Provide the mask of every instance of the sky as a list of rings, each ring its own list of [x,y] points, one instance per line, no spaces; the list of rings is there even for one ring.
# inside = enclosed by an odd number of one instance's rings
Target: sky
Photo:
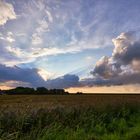
[[[11,88],[19,86],[23,86],[36,87],[43,86],[47,88],[64,88],[71,92],[83,91],[86,92],[106,92],[114,90],[114,92],[140,92],[139,83],[140,85],[140,13],[140,0],[60,0],[0,0],[0,88],[3,89]]]

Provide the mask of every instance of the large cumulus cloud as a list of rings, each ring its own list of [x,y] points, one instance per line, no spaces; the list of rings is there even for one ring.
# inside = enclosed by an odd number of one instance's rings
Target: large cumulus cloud
[[[139,33],[132,31],[131,32],[123,33],[121,33],[121,35],[114,39],[113,40],[114,46],[115,44],[115,49],[113,51],[112,58],[123,65],[123,64],[126,65],[130,64],[134,59],[139,59],[140,61],[140,38]]]
[[[121,84],[131,84],[140,83],[140,36],[139,32],[133,31],[130,32],[122,33],[116,38],[112,40],[114,44],[115,48],[114,49],[111,57],[104,56],[97,62],[94,69],[91,73],[97,80],[90,82],[90,84],[96,84],[96,81],[98,81],[98,84]]]

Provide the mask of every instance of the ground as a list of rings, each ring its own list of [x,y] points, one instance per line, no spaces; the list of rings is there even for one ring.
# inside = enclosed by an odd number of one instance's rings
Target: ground
[[[109,95],[102,94],[98,95],[0,95],[0,140],[140,140],[140,95]]]
[[[68,107],[91,106],[95,108],[99,108],[107,106],[117,106],[123,104],[133,104],[135,105],[140,104],[140,95],[136,94],[135,95],[127,94],[129,95],[118,94],[120,95],[114,94],[93,94],[91,95],[14,95],[10,96],[8,95],[4,95],[0,96],[0,108],[5,107],[13,108],[14,109],[33,108],[49,108],[64,107]]]

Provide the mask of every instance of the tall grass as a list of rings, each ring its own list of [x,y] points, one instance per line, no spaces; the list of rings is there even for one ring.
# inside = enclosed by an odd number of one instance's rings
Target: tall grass
[[[0,114],[0,139],[3,140],[140,140],[140,109],[135,107],[127,106],[120,106],[122,107],[112,108],[108,107],[107,109],[99,110],[92,108],[94,107],[70,108],[57,108],[49,110],[50,109],[44,109],[34,110],[26,113],[14,112],[6,110],[2,110]]]

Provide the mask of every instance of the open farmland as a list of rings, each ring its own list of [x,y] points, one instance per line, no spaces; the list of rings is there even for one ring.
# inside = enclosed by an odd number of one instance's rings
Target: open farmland
[[[140,95],[103,95],[98,95],[4,95],[0,96],[0,140],[140,140]]]
[[[0,96],[0,108],[4,108],[6,107],[18,110],[29,109],[35,109],[42,108],[51,109],[60,107],[64,108],[64,107],[68,108],[75,107],[87,107],[91,106],[95,108],[101,108],[111,106],[130,105],[139,105],[140,103],[140,95],[138,94],[133,95],[131,94],[126,94],[128,95],[122,94],[118,94],[120,95],[114,94],[95,94],[89,95],[89,94],[87,95],[10,95],[4,95]]]

